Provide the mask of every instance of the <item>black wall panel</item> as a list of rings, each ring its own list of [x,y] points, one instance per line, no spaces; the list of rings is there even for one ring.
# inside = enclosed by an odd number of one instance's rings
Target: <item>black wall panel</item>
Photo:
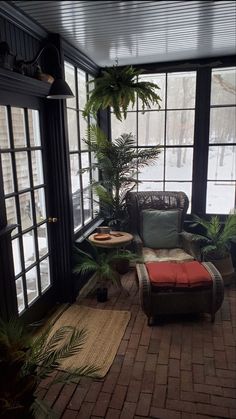
[[[17,59],[31,60],[36,54],[40,47],[40,41],[27,33],[10,22],[1,16],[0,17],[0,41],[4,41],[8,43],[11,51],[14,55],[17,55]]]

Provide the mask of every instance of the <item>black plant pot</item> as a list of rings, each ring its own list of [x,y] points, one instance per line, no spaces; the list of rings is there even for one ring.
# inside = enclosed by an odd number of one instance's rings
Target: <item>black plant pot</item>
[[[116,261],[113,266],[114,266],[115,272],[116,270],[119,274],[123,275],[126,274],[129,270],[129,260],[125,260],[119,259],[121,260]]]
[[[108,289],[106,288],[97,288],[97,302],[106,302],[108,299]]]

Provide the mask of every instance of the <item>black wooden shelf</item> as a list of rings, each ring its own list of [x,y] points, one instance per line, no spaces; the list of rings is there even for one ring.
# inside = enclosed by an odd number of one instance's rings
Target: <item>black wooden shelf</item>
[[[50,88],[51,84],[46,82],[42,81],[20,74],[16,72],[0,68],[0,90],[2,90],[20,93],[36,97],[44,98],[48,95]]]

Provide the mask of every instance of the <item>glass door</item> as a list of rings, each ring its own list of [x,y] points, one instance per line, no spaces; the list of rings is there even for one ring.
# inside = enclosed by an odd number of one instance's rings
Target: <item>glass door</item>
[[[36,109],[8,106],[0,106],[0,150],[3,182],[4,196],[1,200],[0,205],[4,205],[8,225],[16,225],[11,234],[11,246],[14,266],[15,290],[17,302],[18,314],[22,316],[36,306],[43,304],[43,297],[53,290],[50,262],[50,243],[47,208],[47,183],[44,168],[44,150],[40,126],[40,111]]]

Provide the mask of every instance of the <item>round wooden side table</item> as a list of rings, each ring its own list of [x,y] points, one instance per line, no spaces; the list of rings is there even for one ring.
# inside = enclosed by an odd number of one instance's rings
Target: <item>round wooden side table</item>
[[[133,238],[131,234],[126,232],[114,231],[109,234],[110,238],[106,240],[96,240],[95,236],[96,236],[97,232],[89,236],[88,239],[91,244],[97,247],[108,249],[113,250],[111,249],[116,249],[124,247],[132,242]],[[126,294],[129,295],[129,292],[122,286],[121,277],[119,277],[117,281],[117,286],[118,284],[119,289],[125,291]]]
[[[95,235],[96,237],[96,233],[93,234],[88,237],[88,241],[89,240],[91,244],[96,245],[94,246],[110,249],[115,248],[124,247],[132,242],[133,238],[131,234],[126,232],[114,231],[109,234],[110,238],[106,240],[96,240]]]

